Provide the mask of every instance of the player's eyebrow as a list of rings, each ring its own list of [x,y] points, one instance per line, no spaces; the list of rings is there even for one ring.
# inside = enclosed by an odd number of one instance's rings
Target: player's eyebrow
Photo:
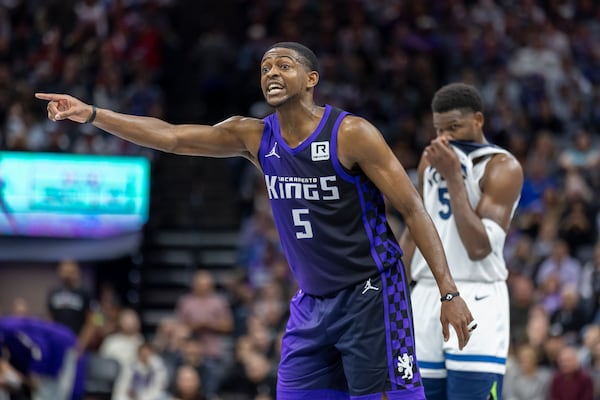
[[[287,58],[295,62],[296,63],[301,63],[299,59],[293,56],[289,55],[274,55],[272,56],[265,56],[261,61],[261,63],[263,63],[268,60],[271,59],[276,59]]]

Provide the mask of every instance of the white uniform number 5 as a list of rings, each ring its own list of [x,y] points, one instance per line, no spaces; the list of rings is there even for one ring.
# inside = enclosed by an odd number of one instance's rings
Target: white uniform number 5
[[[310,221],[301,218],[309,214],[309,209],[292,209],[292,213],[294,225],[300,229],[296,231],[296,239],[302,239],[313,238],[313,234],[312,227]]]

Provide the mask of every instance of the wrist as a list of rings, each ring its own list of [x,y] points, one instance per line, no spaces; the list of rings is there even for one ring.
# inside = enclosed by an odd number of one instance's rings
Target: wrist
[[[444,294],[440,297],[440,301],[442,302],[447,301],[451,301],[456,297],[460,296],[460,293],[457,291],[453,291],[455,292],[448,292]]]
[[[92,105],[91,113],[87,120],[86,119],[85,123],[93,123],[96,117],[97,113],[97,109],[95,105]]]

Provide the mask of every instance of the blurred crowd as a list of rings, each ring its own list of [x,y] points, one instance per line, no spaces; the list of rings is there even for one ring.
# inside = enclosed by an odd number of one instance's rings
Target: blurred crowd
[[[300,41],[313,49],[321,60],[321,81],[315,93],[319,103],[330,103],[367,118],[377,126],[413,178],[421,151],[435,135],[431,121],[430,101],[435,90],[450,81],[467,81],[480,89],[485,105],[485,131],[487,139],[513,152],[525,169],[525,185],[505,249],[511,297],[511,349],[504,389],[504,399],[600,399],[600,139],[600,3],[590,0],[497,0],[410,1],[394,0],[221,0],[219,7],[192,0],[0,0],[0,145],[2,149],[107,154],[142,154],[155,159],[158,155],[100,132],[92,126],[46,120],[44,105],[32,98],[35,91],[66,92],[101,107],[134,114],[157,116],[173,122],[215,122],[233,113],[261,117],[270,111],[259,90],[259,63],[266,46],[280,40]],[[180,298],[170,318],[164,319],[150,336],[141,334],[138,311],[118,304],[109,289],[97,294],[86,335],[76,332],[87,350],[118,360],[122,368],[114,399],[273,399],[280,338],[295,285],[282,254],[262,182],[248,164],[232,164],[248,211],[242,215],[238,278],[216,283],[210,272],[199,270],[187,295]],[[390,209],[390,221],[398,233],[404,228],[401,219]]]

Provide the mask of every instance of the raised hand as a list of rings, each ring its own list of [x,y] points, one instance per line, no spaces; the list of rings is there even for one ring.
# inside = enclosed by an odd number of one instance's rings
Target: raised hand
[[[462,174],[459,160],[456,154],[450,146],[448,137],[441,137],[434,138],[431,142],[424,150],[423,155],[430,165],[434,168],[446,179],[452,175],[450,174],[456,174],[460,175]]]
[[[80,123],[86,123],[93,113],[93,107],[72,96],[63,94],[43,93],[35,93],[36,98],[49,101],[47,106],[48,118],[53,121],[65,120],[66,119]]]

